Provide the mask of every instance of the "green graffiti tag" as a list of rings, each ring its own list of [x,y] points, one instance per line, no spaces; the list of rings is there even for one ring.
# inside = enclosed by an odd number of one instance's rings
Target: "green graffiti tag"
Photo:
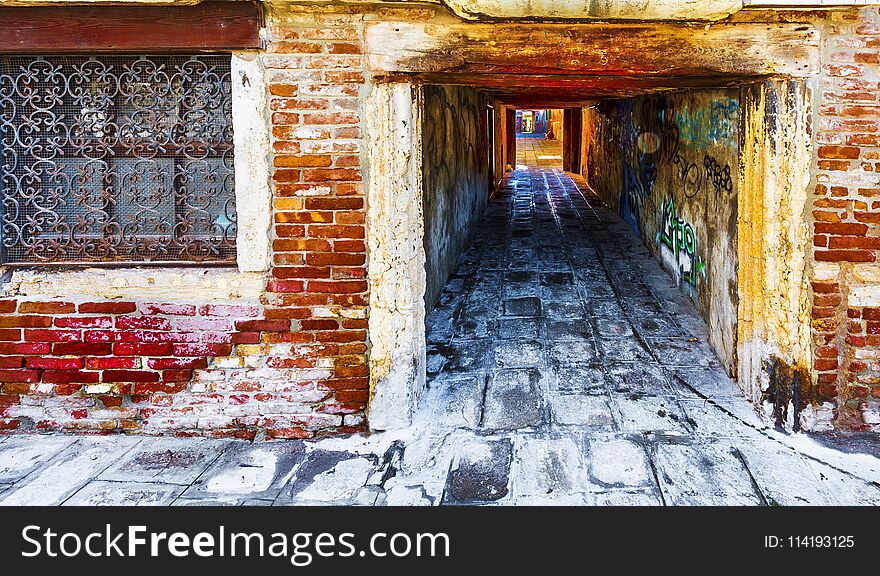
[[[706,267],[701,257],[697,255],[696,236],[691,224],[686,222],[677,216],[674,202],[671,197],[661,203],[661,219],[656,241],[661,248],[669,250],[674,260],[677,264],[680,278],[692,286],[696,286],[699,277],[706,278]]]

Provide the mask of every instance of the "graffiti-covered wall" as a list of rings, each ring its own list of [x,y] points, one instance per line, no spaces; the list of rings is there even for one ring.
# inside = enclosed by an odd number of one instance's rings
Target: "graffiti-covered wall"
[[[590,184],[634,229],[678,282],[681,290],[693,299],[709,325],[711,343],[732,375],[735,371],[737,300],[737,181],[739,149],[739,89],[686,91],[672,94],[602,102],[584,111],[585,147],[585,176]]]

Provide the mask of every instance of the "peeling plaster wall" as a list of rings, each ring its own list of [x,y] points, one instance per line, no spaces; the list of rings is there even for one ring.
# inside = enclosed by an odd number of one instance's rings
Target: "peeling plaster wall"
[[[641,97],[611,102],[605,101],[585,110],[585,174],[592,187],[629,223],[677,282],[681,290],[693,300],[708,324],[711,342],[730,374],[736,374],[737,263],[737,204],[740,106],[738,89],[677,92],[667,96]]]
[[[401,428],[410,424],[413,412],[425,385],[425,253],[422,241],[423,231],[421,165],[422,89],[409,83],[383,83],[374,85],[367,101],[368,161],[369,170],[368,193],[368,227],[370,303],[369,334],[371,346],[369,360],[370,391],[369,419],[371,428],[378,430]]]
[[[424,226],[427,283],[425,295],[426,309],[431,310],[455,266],[461,252],[467,248],[473,227],[480,219],[487,204],[489,176],[488,172],[486,111],[488,102],[478,91],[471,87],[429,85],[424,87],[424,112],[422,134],[422,171]]]
[[[811,140],[809,131],[810,91],[808,82],[776,80],[744,87],[741,103],[743,116],[741,142],[740,187],[738,198],[740,215],[739,238],[739,283],[740,305],[738,313],[739,352],[739,384],[754,401],[767,403],[767,414],[776,418],[778,424],[793,428],[806,401],[801,389],[809,359],[809,314],[806,272],[808,241],[806,220],[804,216],[810,174]]]

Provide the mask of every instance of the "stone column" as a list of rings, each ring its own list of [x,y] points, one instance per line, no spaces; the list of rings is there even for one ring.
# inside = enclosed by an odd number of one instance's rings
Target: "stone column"
[[[370,388],[369,421],[372,429],[383,430],[405,427],[410,424],[413,413],[425,384],[425,310],[424,297],[426,285],[421,169],[421,120],[422,98],[421,88],[408,83],[381,83],[374,85],[366,105],[368,173],[368,229],[370,308],[369,326],[370,356]]]

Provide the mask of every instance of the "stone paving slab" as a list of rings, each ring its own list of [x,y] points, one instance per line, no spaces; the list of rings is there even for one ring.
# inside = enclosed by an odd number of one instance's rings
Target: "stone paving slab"
[[[64,506],[151,506],[170,505],[183,491],[184,487],[177,485],[154,483],[141,483],[136,481],[118,482],[102,481],[98,480],[89,483],[64,502]]]
[[[30,436],[5,437],[0,453],[0,483],[9,484],[20,480],[48,460],[75,442],[75,438],[58,436],[48,437],[37,443]]]
[[[543,407],[541,385],[542,372],[535,369],[511,369],[495,371],[489,380],[485,400],[482,424],[485,428],[492,430],[509,430],[539,426],[543,421]]]
[[[60,505],[84,485],[96,477],[114,462],[142,441],[142,438],[122,437],[118,438],[112,443],[105,442],[100,438],[83,437],[69,444],[54,456],[43,460],[43,465],[34,470],[17,482],[12,489],[6,491],[0,498],[0,505]],[[39,441],[39,437],[21,437]]]
[[[374,504],[375,494],[371,497],[362,491],[378,464],[377,459],[340,451],[331,451],[319,449],[310,452],[296,470],[291,480],[282,490],[275,503],[279,505],[332,503],[343,504]]]
[[[220,442],[195,438],[161,438],[148,442],[142,442],[122,458],[101,473],[97,479],[118,482],[132,482],[145,481],[189,486],[218,458],[229,448],[232,442]]]
[[[490,440],[475,439],[463,443],[449,473],[448,482],[443,498],[444,504],[477,504],[495,502],[509,495],[509,478],[513,449],[513,445],[510,439]]]
[[[528,435],[517,435],[511,477],[513,503],[520,505],[566,505],[581,506],[591,502],[591,488],[583,460],[583,449],[576,437],[568,436],[561,438],[546,438]]]
[[[768,504],[755,490],[748,471],[743,463],[732,450],[732,445],[726,441],[673,443],[664,440],[654,444],[652,458],[656,471],[656,477],[666,505],[710,505],[714,506],[731,505],[735,506]]]
[[[245,443],[238,443],[229,448],[188,487],[181,497],[185,498],[223,500],[259,499],[274,500],[293,475],[296,468],[305,458],[305,447],[302,441],[287,442],[251,444]]]

